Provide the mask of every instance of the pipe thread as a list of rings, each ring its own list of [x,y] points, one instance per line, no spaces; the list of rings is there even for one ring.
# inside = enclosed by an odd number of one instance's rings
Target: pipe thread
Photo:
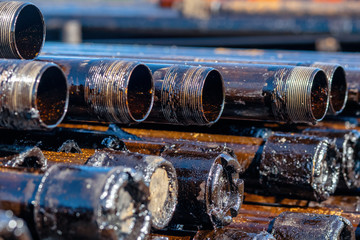
[[[98,64],[91,66],[88,76],[85,83],[85,101],[90,107],[92,112],[101,120],[105,120],[110,122],[123,123],[127,124],[136,121],[131,115],[128,104],[128,96],[127,96],[130,77],[134,68],[140,65],[136,62],[117,61],[109,60],[103,60]]]

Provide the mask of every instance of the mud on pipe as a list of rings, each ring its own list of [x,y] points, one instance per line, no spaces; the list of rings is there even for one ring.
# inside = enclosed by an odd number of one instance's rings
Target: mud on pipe
[[[39,54],[45,40],[45,25],[42,13],[40,11],[36,6],[30,3],[15,1],[5,1],[0,3],[0,10],[1,18],[0,29],[1,33],[0,38],[0,58],[27,59],[33,59]]]
[[[16,216],[21,217],[27,222],[34,238],[51,238],[82,239],[86,238],[97,239],[144,239],[149,230],[150,224],[150,217],[147,207],[149,193],[141,175],[128,168],[117,167],[113,168],[98,168],[79,166],[54,165],[47,172],[21,171],[17,169],[1,168],[0,199],[0,208],[12,210]],[[32,184],[32,188],[26,187]]]
[[[65,120],[76,121],[88,121],[95,120],[103,122],[123,123],[124,124],[141,122],[147,118],[152,108],[154,99],[154,83],[150,71],[147,66],[133,61],[125,61],[110,59],[93,59],[70,57],[43,56],[38,59],[44,61],[51,61],[59,64],[67,76],[70,90],[69,109]]]
[[[152,226],[157,229],[162,229],[166,227],[172,219],[177,203],[178,187],[176,171],[172,164],[165,159],[159,156],[154,156],[128,152],[124,151],[117,151],[106,149],[104,150],[98,151],[88,159],[85,164],[89,166],[104,167],[125,166],[134,168],[139,171],[144,175],[144,180],[149,188],[150,194],[150,200],[148,206],[152,216]]]
[[[340,153],[339,158],[341,172],[339,182],[337,189],[343,191],[353,190],[360,187],[360,170],[359,166],[360,160],[359,154],[360,150],[360,133],[355,130],[338,130],[334,129],[314,128],[308,128],[302,131],[303,134],[313,135],[323,137],[327,137],[335,140],[335,142]]]
[[[29,130],[38,129],[50,129],[56,127],[62,120],[67,110],[69,97],[67,81],[61,69],[56,65],[52,63],[45,63],[33,61],[19,60],[0,60],[0,72],[2,75],[0,79],[2,94],[0,117],[0,126],[7,128],[12,128]]]

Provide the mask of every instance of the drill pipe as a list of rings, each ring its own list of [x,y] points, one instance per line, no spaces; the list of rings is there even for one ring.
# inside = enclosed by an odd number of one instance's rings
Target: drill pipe
[[[152,226],[156,229],[163,229],[168,225],[174,213],[177,202],[178,185],[177,180],[176,171],[172,164],[163,158],[158,156],[153,156],[127,152],[123,151],[116,151],[107,149],[107,150],[96,151],[94,155],[89,158],[86,163],[87,166],[105,167],[122,166],[131,167],[142,173],[144,176],[144,181],[149,188],[150,194],[150,200],[148,206],[152,216]]]
[[[149,122],[177,124],[178,125],[210,125],[218,121],[224,109],[225,91],[224,82],[222,76],[216,69],[209,67],[200,67],[180,65],[153,64],[147,63],[152,72],[155,83],[155,94],[156,98],[153,109],[148,119]]]
[[[47,165],[47,160],[44,156],[41,150],[37,147],[21,147],[13,145],[9,146],[0,145],[0,166],[9,167],[22,167],[46,170],[48,166]]]
[[[153,62],[164,63],[179,64],[214,67],[219,70],[224,77],[225,83],[232,78],[228,76],[229,74],[227,70],[230,66],[234,66],[234,68],[240,67],[244,64],[276,65],[284,65],[299,66],[314,67],[323,70],[326,75],[328,82],[328,94],[330,99],[329,104],[329,114],[336,115],[342,112],[347,101],[348,95],[346,75],[343,67],[335,63],[317,62],[308,60],[306,61],[293,61],[269,60],[242,58],[236,58],[232,59],[216,57],[209,57],[201,58],[201,57],[169,55],[159,54],[147,54],[147,52],[141,54],[137,54],[132,52],[125,53],[121,52],[116,54],[113,52],[104,52],[92,52],[87,51],[80,55],[100,56],[104,56],[108,57],[112,56],[140,60],[144,62]],[[355,71],[348,74],[352,80],[359,74]],[[76,55],[80,53],[74,52],[76,53],[65,53],[69,55]],[[227,62],[227,65],[222,65]]]
[[[265,231],[258,233],[247,232],[243,231],[233,228],[225,227],[227,228],[223,228],[211,231],[198,231],[193,240],[204,240],[202,239],[211,240],[223,239],[230,240],[239,240],[237,239],[246,240],[276,240],[273,235],[272,235]]]
[[[162,143],[150,143],[138,141],[124,140],[125,145],[130,151],[135,152],[140,148],[144,148],[147,154],[158,154],[173,164],[178,178],[178,203],[172,220],[170,225],[184,225],[186,229],[198,226],[205,229],[208,228],[217,227],[230,224],[232,217],[236,216],[239,209],[242,203],[243,187],[243,181],[238,177],[241,170],[239,163],[227,153],[218,148],[208,147],[205,145],[196,145],[180,143],[171,145]]]
[[[162,141],[171,143],[178,139],[202,142],[212,142],[215,144],[225,145],[232,148],[240,163],[247,170],[243,176],[247,185],[246,190],[251,190],[249,186],[253,185],[257,186],[259,182],[266,183],[270,194],[274,194],[287,195],[315,200],[323,200],[329,197],[334,192],[338,182],[339,175],[338,156],[339,154],[334,142],[327,138],[297,134],[273,134],[267,139],[210,134],[181,132],[171,131],[132,129],[124,128],[124,130],[141,138],[146,141],[150,141],[157,142]],[[278,172],[271,172],[276,165]],[[311,166],[311,168],[304,168],[299,171],[304,166]],[[130,151],[127,141],[123,140]],[[261,187],[255,190],[266,189]],[[275,155],[272,150],[276,151]]]
[[[354,231],[359,223],[360,219],[360,214],[344,213],[340,211],[324,209],[310,208],[294,208],[274,207],[254,205],[244,205],[240,211],[240,214],[235,218],[233,223],[228,227],[244,231],[259,233],[263,231],[267,231],[272,233],[276,239],[302,239],[306,240],[313,239],[321,239],[325,236],[329,239],[355,239],[354,236],[358,239],[360,235],[359,235],[358,231]],[[293,222],[289,225],[287,221]]]
[[[0,71],[1,75],[0,79],[2,100],[0,104],[1,108],[0,115],[0,126],[5,128],[28,129],[50,129],[56,127],[63,119],[68,107],[68,94],[67,81],[61,69],[56,65],[52,63],[44,63],[32,61],[20,60],[0,60]]]
[[[335,140],[336,145],[340,153],[340,169],[341,173],[337,189],[342,190],[355,189],[360,187],[360,158],[359,154],[360,150],[360,132],[353,130],[342,130],[328,129],[312,128],[308,128],[302,131],[303,134],[314,135],[322,137],[327,137]]]
[[[20,2],[16,1],[5,1],[0,3],[0,10],[1,20],[0,29],[1,33],[0,38],[0,58],[30,59],[35,58],[40,52],[45,40],[45,25],[42,13],[40,11],[36,6],[31,3]]]
[[[146,65],[150,68],[154,79],[155,91],[155,99],[153,108],[147,121],[154,122],[158,122],[174,124],[193,125],[210,125],[216,122],[219,118],[223,110],[224,104],[224,83],[221,74],[215,68],[164,64],[152,64],[150,63]],[[70,59],[75,57],[65,57],[44,55],[39,59],[52,60],[62,65],[57,59]],[[87,58],[87,61],[100,61],[96,58]],[[136,109],[138,102],[134,102],[134,108]]]
[[[6,211],[0,210],[0,239],[9,240],[32,240],[32,238],[29,230],[25,221],[21,219],[14,216],[12,211],[8,210]]]
[[[67,77],[70,90],[69,107],[66,120],[73,121],[95,121],[110,122],[128,124],[128,123],[141,122],[146,119],[150,112],[153,105],[154,97],[154,85],[151,73],[147,66],[134,61],[125,61],[110,59],[92,59],[77,57],[40,56],[38,60],[49,62],[54,62],[62,68]]]
[[[225,100],[226,104],[223,113],[221,117],[229,119],[240,119],[271,120],[296,123],[300,122],[305,123],[310,122],[314,123],[321,120],[325,115],[328,109],[329,100],[330,96],[334,96],[334,109],[338,112],[342,111],[343,106],[346,100],[347,93],[346,82],[345,78],[339,80],[341,87],[331,95],[329,81],[325,73],[321,70],[316,68],[293,66],[280,66],[255,64],[227,63],[201,63],[200,65],[204,67],[214,67],[220,72],[224,79],[225,85]],[[160,64],[169,61],[164,61],[153,59],[145,60],[140,55],[140,58],[147,63],[153,63],[157,61]],[[189,63],[199,65],[198,61]],[[338,81],[333,81],[336,86]],[[107,54],[111,56],[112,52]]]
[[[7,168],[1,168],[0,177],[0,208],[14,211],[15,215],[24,219],[29,226],[34,238],[39,239],[51,238],[78,239],[144,239],[150,227],[150,216],[147,209],[148,189],[142,180],[142,176],[127,168],[99,168],[76,166],[54,165],[44,173],[33,171],[26,172]]]

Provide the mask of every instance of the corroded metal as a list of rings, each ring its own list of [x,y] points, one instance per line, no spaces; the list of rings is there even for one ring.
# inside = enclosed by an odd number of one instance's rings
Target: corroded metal
[[[339,181],[338,189],[341,190],[356,189],[360,187],[360,158],[359,154],[360,150],[360,133],[355,130],[343,130],[316,128],[309,128],[302,131],[302,133],[306,134],[313,135],[335,139],[335,142],[340,153],[340,159],[341,173]]]
[[[97,168],[78,166],[55,165],[44,173],[36,171],[20,171],[15,169],[1,168],[0,180],[0,208],[12,210],[16,216],[24,218],[31,230],[33,235],[42,238],[55,238],[78,239],[84,238],[99,239],[144,239],[150,227],[150,217],[147,209],[148,197],[148,189],[142,180],[142,176],[136,173],[132,169],[119,167],[111,168]]]
[[[64,117],[68,106],[68,91],[66,79],[61,69],[56,65],[52,63],[45,63],[33,61],[19,60],[0,60],[0,66],[1,100],[0,104],[1,108],[0,113],[0,126],[7,128],[24,129],[48,129],[56,127]]]
[[[6,211],[0,210],[0,238],[6,240],[4,239],[13,240],[32,240],[32,238],[29,230],[25,221],[21,219],[14,216],[12,212],[13,211],[8,210]]]
[[[30,3],[15,1],[5,1],[0,3],[0,14],[1,18],[0,29],[1,32],[0,37],[0,58],[34,59],[39,53],[45,40],[45,25],[42,13],[40,11],[36,6]]]
[[[178,187],[176,171],[172,164],[165,159],[159,156],[154,156],[128,152],[124,151],[116,151],[107,149],[98,151],[87,160],[86,166],[107,167],[122,166],[131,167],[142,173],[144,176],[144,181],[149,188],[150,194],[150,199],[148,207],[152,217],[152,227],[158,229],[162,229],[168,225],[172,218],[178,201],[177,198]]]
[[[56,62],[64,71],[67,77],[70,90],[69,108],[66,120],[79,121],[89,121],[93,120],[105,122],[124,123],[124,124],[141,122],[147,118],[152,108],[154,99],[154,83],[150,71],[147,66],[135,61],[125,61],[109,59],[91,59],[79,57],[66,57],[44,56],[37,59],[44,61]]]

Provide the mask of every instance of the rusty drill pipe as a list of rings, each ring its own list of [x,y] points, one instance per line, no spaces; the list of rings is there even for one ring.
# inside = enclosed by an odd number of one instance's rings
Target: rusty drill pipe
[[[0,166],[9,167],[22,167],[46,170],[48,166],[47,165],[47,160],[40,149],[37,147],[21,147],[13,145],[11,146],[6,146],[0,145]]]
[[[360,218],[360,214],[352,213],[346,213],[332,209],[317,208],[305,207],[307,208],[287,207],[277,207],[257,205],[252,205],[244,204],[238,216],[234,218],[234,222],[228,228],[235,228],[244,231],[258,232],[265,231],[271,232],[274,230],[273,225],[276,218],[283,212],[291,212],[303,214],[304,220],[307,218],[311,220],[307,214],[314,216],[320,216],[320,222],[324,221],[329,223],[329,216],[336,222],[338,226],[343,226],[343,228],[337,228],[337,231],[332,231],[329,237],[329,239],[354,239],[354,234],[357,240],[360,236],[360,233],[358,229]],[[318,231],[314,231],[315,236],[319,237],[319,236],[328,234],[331,232],[319,228]],[[308,221],[306,225],[310,224],[306,228],[316,227],[316,221]],[[307,233],[303,224],[297,227],[304,230],[304,237]],[[336,238],[339,232],[340,230],[340,238]],[[296,226],[292,229],[296,232]]]
[[[66,73],[70,90],[69,107],[66,120],[79,121],[96,121],[120,123],[126,124],[140,122],[144,121],[150,113],[154,99],[154,83],[150,71],[147,66],[133,61],[125,61],[110,59],[92,59],[71,57],[41,56],[39,60],[48,62],[49,61],[54,62],[60,66]]]
[[[302,131],[303,134],[314,135],[322,137],[326,137],[334,139],[340,154],[341,170],[340,168],[341,173],[339,181],[338,190],[342,190],[355,189],[360,187],[360,158],[359,154],[360,148],[360,133],[355,130],[343,130],[327,129],[313,128],[309,128]]]
[[[247,171],[243,177],[247,185],[246,190],[253,190],[250,186],[254,184],[256,186],[261,182],[268,185],[268,193],[273,194],[287,194],[294,197],[306,198],[312,200],[324,200],[335,191],[338,182],[339,174],[338,152],[334,142],[327,138],[303,135],[299,134],[273,134],[267,139],[212,134],[181,132],[158,130],[148,130],[124,128],[124,130],[145,140],[155,142],[161,141],[166,142],[172,142],[180,140],[187,140],[201,142],[210,142],[221,145],[225,144],[229,147],[232,148],[240,163]],[[311,169],[304,168],[302,172],[295,170],[303,164],[307,166],[311,166]],[[279,169],[278,173],[271,172],[275,165]],[[123,140],[126,146],[130,149],[126,140]],[[253,189],[257,191],[265,188]],[[325,181],[321,181],[323,177]]]
[[[224,228],[223,228],[211,231],[198,231],[193,240],[200,240],[204,239],[211,240],[221,239],[232,240],[236,240],[240,239],[245,240],[276,240],[273,235],[265,231],[258,233],[247,232],[239,230],[235,228],[232,228],[226,227]]]
[[[23,219],[18,218],[14,216],[12,211],[8,210],[6,211],[0,210],[0,238],[6,240],[4,239],[13,240],[32,240],[32,238],[29,230],[26,223]]]
[[[176,171],[172,164],[163,158],[158,156],[145,155],[141,154],[122,151],[106,150],[97,151],[87,160],[86,164],[87,166],[106,167],[123,166],[135,168],[136,170],[141,172],[144,176],[144,181],[149,188],[150,194],[150,200],[148,206],[152,216],[152,226],[156,229],[162,229],[166,227],[171,220],[174,213],[177,202],[178,185],[177,180]]]
[[[40,11],[36,6],[31,3],[12,1],[5,1],[0,3],[0,12],[1,20],[0,29],[1,33],[0,40],[0,58],[27,59],[33,59],[39,54],[45,40],[45,25],[42,13]]]
[[[67,81],[61,69],[56,65],[52,63],[44,63],[32,61],[20,60],[0,60],[0,69],[1,75],[0,80],[2,92],[2,100],[0,104],[1,108],[0,115],[0,126],[6,128],[27,129],[31,130],[36,129],[50,129],[56,127],[63,119],[68,107],[68,94]]]
[[[180,125],[210,125],[218,121],[223,111],[225,98],[224,82],[221,75],[216,69],[207,67],[201,67],[178,65],[154,64],[146,64],[151,69],[155,84],[155,100],[153,108],[147,121],[149,122],[164,123]]]
[[[297,197],[320,201],[328,198],[331,194],[335,192],[339,178],[339,173],[338,152],[334,144],[330,139],[321,137],[301,135],[299,134],[281,134],[275,133],[266,140],[259,163],[260,184],[265,184],[272,194],[275,192],[280,194],[287,193],[293,197]]]
[[[127,168],[97,168],[77,166],[54,165],[44,174],[37,172],[25,172],[14,169],[1,168],[0,175],[1,180],[0,187],[0,208],[12,210],[16,216],[21,217],[27,222],[34,237],[38,238],[95,239],[144,239],[150,227],[150,217],[147,209],[148,189],[142,180],[142,176]]]

